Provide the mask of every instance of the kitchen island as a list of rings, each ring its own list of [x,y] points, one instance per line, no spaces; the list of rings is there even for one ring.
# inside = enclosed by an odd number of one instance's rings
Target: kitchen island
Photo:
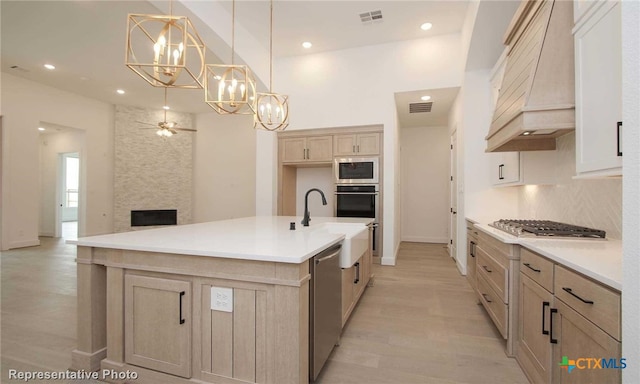
[[[105,378],[122,378],[142,383],[192,383],[201,382],[224,383],[308,383],[310,258],[343,241],[346,236],[334,227],[346,224],[366,227],[372,219],[332,218],[313,217],[309,227],[300,226],[300,217],[250,217],[246,218],[81,238],[77,240],[78,344],[72,355],[72,368],[85,371],[106,370],[113,373]],[[290,222],[295,222],[297,230],[289,230]]]

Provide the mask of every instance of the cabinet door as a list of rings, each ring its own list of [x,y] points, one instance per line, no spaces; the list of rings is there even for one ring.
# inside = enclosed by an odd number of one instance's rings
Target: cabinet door
[[[521,365],[533,382],[550,383],[552,366],[551,355],[551,345],[549,341],[549,311],[553,303],[553,295],[521,272],[520,289],[519,328],[517,357]]]
[[[332,136],[324,136],[320,137],[308,137],[306,140],[306,145],[307,151],[306,155],[308,161],[325,161],[329,162],[333,160],[333,143]]]
[[[347,320],[350,313],[350,309],[354,298],[354,293],[353,284],[355,276],[355,267],[352,266],[351,268],[341,269],[342,277],[342,323],[343,328]]]
[[[378,155],[380,151],[380,138],[378,133],[370,133],[368,134],[361,134],[357,135],[356,152],[359,155]]]
[[[621,86],[621,21],[620,2],[607,2],[575,33],[576,83],[576,168],[578,173],[603,172],[609,175],[621,175],[622,158],[619,154],[622,150],[620,141],[622,133],[618,127],[622,115],[621,100],[622,93]]]
[[[125,275],[125,361],[131,364],[187,378],[191,376],[191,282],[160,278],[132,275]]]
[[[356,152],[356,135],[334,135],[334,156],[345,156],[354,155]]]
[[[476,262],[475,249],[477,246],[477,238],[470,236],[471,231],[467,231],[467,238],[468,239],[467,246],[467,279],[472,288],[476,291]]]
[[[281,157],[283,163],[292,162],[300,162],[305,161],[306,157],[306,138],[288,138],[286,139],[281,139],[280,145]]]
[[[552,336],[558,341],[553,346],[553,383],[619,383],[621,379],[621,369],[609,368],[604,367],[601,360],[605,359],[607,363],[612,363],[614,358],[616,367],[621,368],[621,344],[585,318],[559,300],[556,300],[557,313],[552,313]],[[597,358],[600,362],[601,369],[597,369],[594,362],[585,358]],[[569,372],[571,365],[576,366]]]
[[[492,184],[496,185],[511,184],[518,183],[520,180],[520,154],[517,152],[503,152],[494,155],[492,158],[492,165],[491,176]]]

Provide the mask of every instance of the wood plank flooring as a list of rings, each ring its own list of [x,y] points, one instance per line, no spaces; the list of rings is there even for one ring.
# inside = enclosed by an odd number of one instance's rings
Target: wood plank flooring
[[[375,285],[368,288],[351,317],[343,333],[340,346],[335,349],[317,382],[324,384],[361,383],[404,383],[529,383],[514,358],[505,357],[504,342],[476,298],[465,278],[459,274],[454,262],[447,254],[445,246],[441,244],[402,243],[396,267],[374,265]]]
[[[465,278],[460,275],[441,244],[402,243],[397,267],[374,266],[375,285],[367,289],[345,329],[340,346],[335,350],[317,382],[324,384],[356,383],[361,384],[387,383],[392,384],[433,383],[528,383],[514,359],[506,358],[503,349],[503,342],[484,311],[478,304]],[[71,364],[71,351],[75,348],[76,328],[76,281],[75,246],[64,244],[63,239],[41,238],[41,246],[7,251],[0,256],[1,280],[1,383],[25,382],[7,379],[9,370],[30,371],[65,371]],[[95,381],[74,381],[73,383],[99,383]]]

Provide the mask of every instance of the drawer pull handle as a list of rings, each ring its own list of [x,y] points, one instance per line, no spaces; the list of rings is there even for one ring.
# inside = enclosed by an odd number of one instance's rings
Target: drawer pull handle
[[[563,287],[562,289],[568,293],[581,301],[586,304],[594,304],[594,302],[590,300],[586,300],[582,298],[574,293],[573,292],[571,288]]]
[[[535,272],[541,272],[541,270],[539,269],[534,268],[528,263],[523,263],[523,265]]]
[[[558,340],[553,338],[553,314],[558,312],[558,310],[554,308],[550,308],[550,322],[549,335],[549,339],[550,343],[555,344],[559,343],[558,342]]]
[[[184,297],[186,293],[185,291],[181,291],[179,294],[179,324],[183,324],[185,323],[185,319],[183,317],[183,297]]]
[[[483,293],[482,295],[486,302],[488,303],[492,303],[492,300],[489,299],[487,294],[485,294]]]
[[[545,307],[549,307],[550,306],[550,302],[544,301],[542,304],[542,334],[544,335],[548,335],[550,331],[546,330],[545,329]]]
[[[493,271],[491,270],[487,267],[488,266],[483,265],[482,267],[486,272],[490,273]]]

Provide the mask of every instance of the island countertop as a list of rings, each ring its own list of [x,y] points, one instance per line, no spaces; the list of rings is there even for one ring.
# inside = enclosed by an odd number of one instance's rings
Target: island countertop
[[[167,253],[288,263],[301,263],[327,248],[342,241],[346,235],[328,231],[322,224],[329,223],[341,223],[367,226],[374,219],[358,218],[312,217],[309,228],[301,225],[301,217],[287,216],[259,216],[168,227],[86,237],[70,242],[80,246]],[[290,222],[296,222],[296,230],[289,230]]]

